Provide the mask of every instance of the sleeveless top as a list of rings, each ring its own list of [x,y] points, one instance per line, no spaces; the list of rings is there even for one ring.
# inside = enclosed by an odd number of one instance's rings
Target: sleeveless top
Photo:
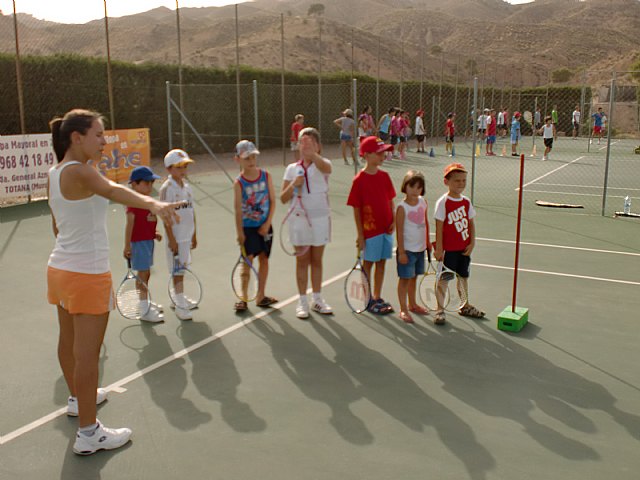
[[[426,215],[427,204],[423,197],[419,197],[418,203],[412,206],[404,201],[400,202],[398,206],[404,209],[405,215],[404,227],[403,231],[404,235],[404,247],[406,251],[413,252],[422,252],[427,248],[426,227]]]
[[[76,161],[72,161],[60,166],[54,166],[49,171],[49,205],[55,220],[58,231],[54,248],[49,258],[48,265],[54,268],[67,271],[90,274],[100,274],[109,272],[109,248],[106,221],[108,200],[95,194],[87,198],[79,200],[69,200],[63,197],[60,188],[60,177],[63,170],[69,166],[81,163]]]
[[[243,227],[259,227],[267,220],[270,209],[270,203],[268,183],[268,179],[266,170],[261,169],[258,178],[252,181],[248,180],[240,174],[237,178],[242,192],[242,219]]]

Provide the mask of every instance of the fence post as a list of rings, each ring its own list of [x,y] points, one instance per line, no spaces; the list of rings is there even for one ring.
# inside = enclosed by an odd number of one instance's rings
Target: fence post
[[[435,110],[435,96],[432,96],[432,106],[431,125],[431,134],[430,136],[433,143],[434,137],[434,130]]]
[[[286,129],[285,92],[285,47],[284,40],[285,42],[284,33],[284,14],[281,14],[281,116],[282,138],[282,143],[283,165],[286,165],[286,143],[287,133]]]
[[[15,0],[13,0],[13,7],[14,30],[15,38],[16,62],[16,78],[20,121],[21,133],[26,135],[26,126],[24,106],[22,75],[20,55],[19,40],[18,25],[17,21],[16,4]]]
[[[358,120],[359,116],[358,117],[357,90],[357,79],[353,77],[352,82],[352,96],[353,100],[352,109],[356,118],[356,123],[354,131],[355,135],[354,136],[353,143],[355,151],[355,155],[359,155],[358,150],[359,152]],[[354,163],[354,175],[357,175],[358,171],[358,163],[357,159]]]
[[[400,74],[399,97],[399,103],[398,107],[402,109],[403,107],[402,103],[403,99],[403,92],[404,70],[404,42],[402,39],[402,34],[401,37],[401,67]]]
[[[321,80],[322,70],[322,53],[323,49],[322,44],[322,20],[318,18],[318,30],[319,28],[318,37],[319,51],[318,74],[318,122],[317,129],[321,134],[322,110],[322,84]]]
[[[380,69],[380,49],[381,39],[379,35],[378,38],[377,61],[377,65],[376,88],[376,119],[380,118],[381,114],[379,107],[379,91]]]
[[[616,71],[614,71],[612,77],[610,90],[609,113],[607,123],[607,143],[604,178],[602,208],[601,215],[605,217],[606,203],[607,199],[608,181],[610,160],[611,142],[611,135],[612,127],[611,129],[613,114],[616,83]]]
[[[179,0],[176,0],[176,21],[177,37],[178,59],[178,73],[179,95],[179,104],[181,110],[184,110],[183,80],[182,62],[181,39],[180,13]],[[185,122],[183,117],[181,115],[181,145],[183,148],[187,148],[187,143],[185,133]]]
[[[254,117],[254,121],[255,143],[256,146],[259,150],[259,120],[258,99],[258,95],[257,80],[253,80],[253,97]]]
[[[241,107],[240,75],[240,67],[239,44],[239,31],[238,8],[238,4],[235,4],[235,32],[236,54],[236,93],[237,115],[238,142],[242,137],[242,130]]]
[[[172,136],[172,123],[171,104],[170,83],[171,82],[167,81],[165,82],[166,88],[167,114],[168,130],[168,149],[171,150],[173,149]]]
[[[105,32],[106,43],[107,57],[107,77],[108,95],[110,114],[111,128],[116,129],[114,106],[113,86],[112,77],[112,70],[110,48],[109,28],[108,17],[107,4],[107,0],[103,0],[104,8]]]
[[[473,119],[473,132],[472,159],[471,190],[470,188],[471,196],[471,202],[475,203],[474,195],[475,191],[475,181],[476,173],[475,169],[476,161],[476,142],[477,136],[474,134],[477,130],[477,116],[478,84],[478,78],[474,76],[474,95],[473,106],[474,112]]]

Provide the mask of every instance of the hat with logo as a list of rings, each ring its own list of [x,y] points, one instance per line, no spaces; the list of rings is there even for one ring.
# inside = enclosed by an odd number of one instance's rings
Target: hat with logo
[[[375,136],[370,136],[365,138],[361,141],[359,151],[361,156],[370,153],[376,153],[389,151],[393,149],[393,146],[389,144],[385,144],[381,139]]]
[[[457,163],[452,163],[448,165],[447,165],[444,170],[444,175],[445,179],[450,173],[457,171],[467,173],[467,171],[463,164]]]
[[[180,149],[173,149],[166,154],[164,158],[164,164],[166,168],[174,166],[181,166],[190,163],[194,162],[184,150]]]
[[[258,150],[253,142],[247,140],[243,140],[238,142],[235,148],[236,154],[239,157],[244,159],[253,154],[258,155],[260,154],[260,151]]]
[[[138,166],[133,169],[130,174],[129,183],[141,181],[151,181],[156,180],[162,178],[155,174],[152,169],[146,166]]]

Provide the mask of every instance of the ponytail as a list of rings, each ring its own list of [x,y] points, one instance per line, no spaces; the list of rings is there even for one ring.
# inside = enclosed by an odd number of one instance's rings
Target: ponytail
[[[95,120],[102,120],[102,116],[98,113],[93,111],[81,109],[75,109],[66,113],[62,118],[56,117],[50,121],[49,125],[51,130],[53,147],[58,162],[62,161],[67,151],[71,145],[71,133],[76,132],[85,135],[92,125]]]

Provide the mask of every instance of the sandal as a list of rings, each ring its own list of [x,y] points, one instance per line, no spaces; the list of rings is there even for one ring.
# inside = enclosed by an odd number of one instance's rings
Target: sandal
[[[485,317],[485,313],[474,306],[470,304],[467,304],[459,309],[458,313],[463,316],[465,316],[473,318],[483,318]]]
[[[446,322],[444,311],[439,311],[435,313],[434,319],[433,321],[435,325],[444,325]]]
[[[427,315],[429,314],[429,310],[419,305],[415,305],[417,306],[411,307],[410,306],[409,311],[420,315]]]
[[[415,323],[413,319],[409,313],[404,311],[401,311],[399,315],[399,317],[404,323],[411,324]]]
[[[394,312],[394,311],[393,307],[389,303],[385,301],[381,298],[378,299],[378,300],[386,310],[386,313],[390,313]]]
[[[239,301],[234,304],[234,310],[237,312],[242,312],[247,310],[248,308],[247,302],[243,301]]]
[[[278,300],[272,297],[266,296],[265,296],[258,302],[255,304],[259,307],[265,308],[270,306],[278,302]]]

